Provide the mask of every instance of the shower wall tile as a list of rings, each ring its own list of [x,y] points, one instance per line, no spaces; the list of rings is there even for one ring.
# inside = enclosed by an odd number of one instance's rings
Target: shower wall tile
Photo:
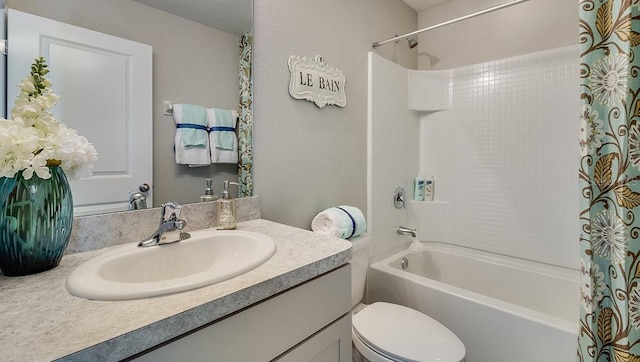
[[[439,111],[451,108],[452,97],[451,86],[451,71],[447,70],[441,71],[422,71],[408,70],[409,92],[409,109],[417,111]]]
[[[410,216],[418,226],[422,240],[442,241],[571,268],[578,268],[578,199],[577,170],[579,163],[578,144],[579,109],[579,47],[573,46],[454,69],[451,73],[451,109],[442,112],[424,113],[420,123],[420,173],[435,176],[435,199],[444,203],[411,203]]]

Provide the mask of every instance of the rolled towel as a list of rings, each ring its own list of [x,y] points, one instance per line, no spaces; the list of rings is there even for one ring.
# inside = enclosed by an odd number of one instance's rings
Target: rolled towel
[[[320,234],[333,236],[345,239],[360,235],[365,232],[367,227],[365,218],[361,210],[352,206],[342,205],[337,207],[332,207],[325,210],[316,215],[312,221],[312,230]]]

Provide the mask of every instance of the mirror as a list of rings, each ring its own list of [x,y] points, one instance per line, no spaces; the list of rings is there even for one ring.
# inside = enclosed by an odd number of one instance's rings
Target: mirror
[[[171,116],[164,115],[163,101],[196,104],[210,108],[237,109],[239,100],[238,71],[238,54],[241,35],[252,29],[252,0],[123,0],[115,1],[93,0],[5,0],[6,6],[13,9],[122,38],[149,45],[153,48],[153,92],[152,99],[153,127],[146,133],[135,137],[151,137],[153,141],[153,203],[150,207],[169,201],[184,203],[198,202],[205,189],[205,178],[213,178],[213,191],[220,196],[224,180],[237,180],[237,165],[221,163],[203,167],[192,167],[176,164],[174,150],[175,124]],[[99,153],[110,152],[98,149]],[[56,92],[55,82],[52,90]]]

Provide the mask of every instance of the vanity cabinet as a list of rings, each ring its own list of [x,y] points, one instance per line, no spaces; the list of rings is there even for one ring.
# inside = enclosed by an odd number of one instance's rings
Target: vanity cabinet
[[[292,362],[313,361],[318,362],[351,361],[351,265],[347,264],[298,286],[260,302],[229,316],[138,356],[134,361],[271,361]]]

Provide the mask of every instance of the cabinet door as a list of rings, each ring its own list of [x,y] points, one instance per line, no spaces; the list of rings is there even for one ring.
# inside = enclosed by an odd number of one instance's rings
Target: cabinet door
[[[348,325],[340,325],[344,333],[350,339],[351,321],[349,312],[351,289],[350,283],[351,266],[348,264],[335,270],[224,319],[135,358],[135,362],[172,362],[176,361],[187,362],[213,361],[220,362],[251,362],[270,361],[315,336],[334,321],[344,319],[345,313],[348,313]]]
[[[283,356],[275,360],[279,362],[350,362],[352,358],[351,312],[346,315],[311,337]]]

